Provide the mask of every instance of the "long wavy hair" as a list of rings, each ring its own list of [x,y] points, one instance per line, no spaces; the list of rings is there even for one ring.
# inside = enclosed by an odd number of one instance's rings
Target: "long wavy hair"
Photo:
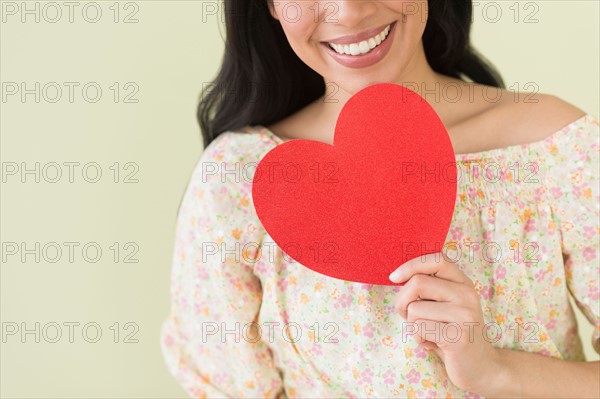
[[[279,22],[270,15],[268,0],[224,0],[225,26],[225,52],[221,67],[215,80],[203,89],[197,111],[197,117],[202,132],[204,147],[208,146],[220,133],[250,125],[268,125],[278,121],[304,107],[325,94],[325,84],[323,78],[300,59],[290,46]],[[426,57],[432,69],[438,73],[464,80],[464,75],[474,82],[504,89],[504,82],[495,67],[473,48],[470,42],[473,6],[471,0],[428,0],[428,18],[422,40]]]

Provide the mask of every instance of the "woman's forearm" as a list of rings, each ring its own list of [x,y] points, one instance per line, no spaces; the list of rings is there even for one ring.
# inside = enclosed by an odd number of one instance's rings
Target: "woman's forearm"
[[[561,360],[529,352],[506,349],[497,349],[499,353],[498,364],[490,368],[490,376],[486,381],[482,381],[482,387],[476,392],[487,398],[580,398],[600,398],[600,361],[582,362]]]

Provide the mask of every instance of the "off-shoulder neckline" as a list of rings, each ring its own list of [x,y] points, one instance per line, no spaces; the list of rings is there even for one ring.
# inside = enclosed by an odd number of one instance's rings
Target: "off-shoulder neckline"
[[[581,124],[588,119],[594,119],[595,117],[589,113],[586,114],[570,122],[544,138],[531,142],[496,148],[481,151],[465,153],[459,153],[455,154],[456,160],[464,160],[476,158],[489,158],[502,153],[511,152],[518,150],[522,150],[531,147],[543,145],[547,144],[570,131],[576,126]],[[267,133],[272,139],[280,144],[295,139],[286,140],[277,135],[263,125],[255,125],[255,129]]]

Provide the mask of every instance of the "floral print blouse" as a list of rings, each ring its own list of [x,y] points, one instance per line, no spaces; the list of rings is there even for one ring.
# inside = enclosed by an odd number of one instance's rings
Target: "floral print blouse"
[[[238,131],[223,132],[207,147],[195,169],[179,209],[171,283],[171,312],[161,328],[161,347],[170,371],[191,397],[281,398],[454,397],[479,398],[478,394],[461,390],[451,382],[439,357],[432,351],[421,348],[402,326],[404,320],[393,310],[398,287],[355,283],[327,277],[298,264],[281,251],[261,225],[251,201],[252,174],[261,157],[284,141],[262,126],[248,126]],[[457,266],[474,282],[489,329],[488,340],[496,347],[527,351],[566,360],[585,361],[569,294],[594,327],[592,339],[594,350],[600,354],[599,227],[599,120],[588,113],[540,141],[480,152],[455,155],[459,174],[455,211],[445,246],[458,252]]]

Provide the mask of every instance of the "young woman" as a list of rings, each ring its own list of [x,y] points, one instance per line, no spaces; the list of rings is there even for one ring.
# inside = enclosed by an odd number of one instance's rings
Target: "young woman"
[[[189,394],[195,397],[527,397],[599,397],[600,362],[585,362],[569,294],[595,328],[592,338],[595,350],[600,353],[598,119],[552,95],[507,92],[500,77],[469,44],[472,5],[470,0],[309,1],[225,0],[226,48],[222,69],[198,110],[206,148],[189,184],[179,211],[172,280],[172,312],[162,327],[162,346],[169,368]],[[336,120],[345,102],[360,89],[382,81],[401,84],[421,94],[437,112],[448,131],[459,168],[473,172],[459,180],[455,211],[447,240],[462,253],[458,262],[431,255],[409,261],[389,278],[405,286],[368,285],[329,278],[294,262],[274,243],[257,218],[251,196],[252,170],[266,153],[286,140],[309,139],[332,144]],[[487,164],[495,164],[496,179],[488,176]]]

